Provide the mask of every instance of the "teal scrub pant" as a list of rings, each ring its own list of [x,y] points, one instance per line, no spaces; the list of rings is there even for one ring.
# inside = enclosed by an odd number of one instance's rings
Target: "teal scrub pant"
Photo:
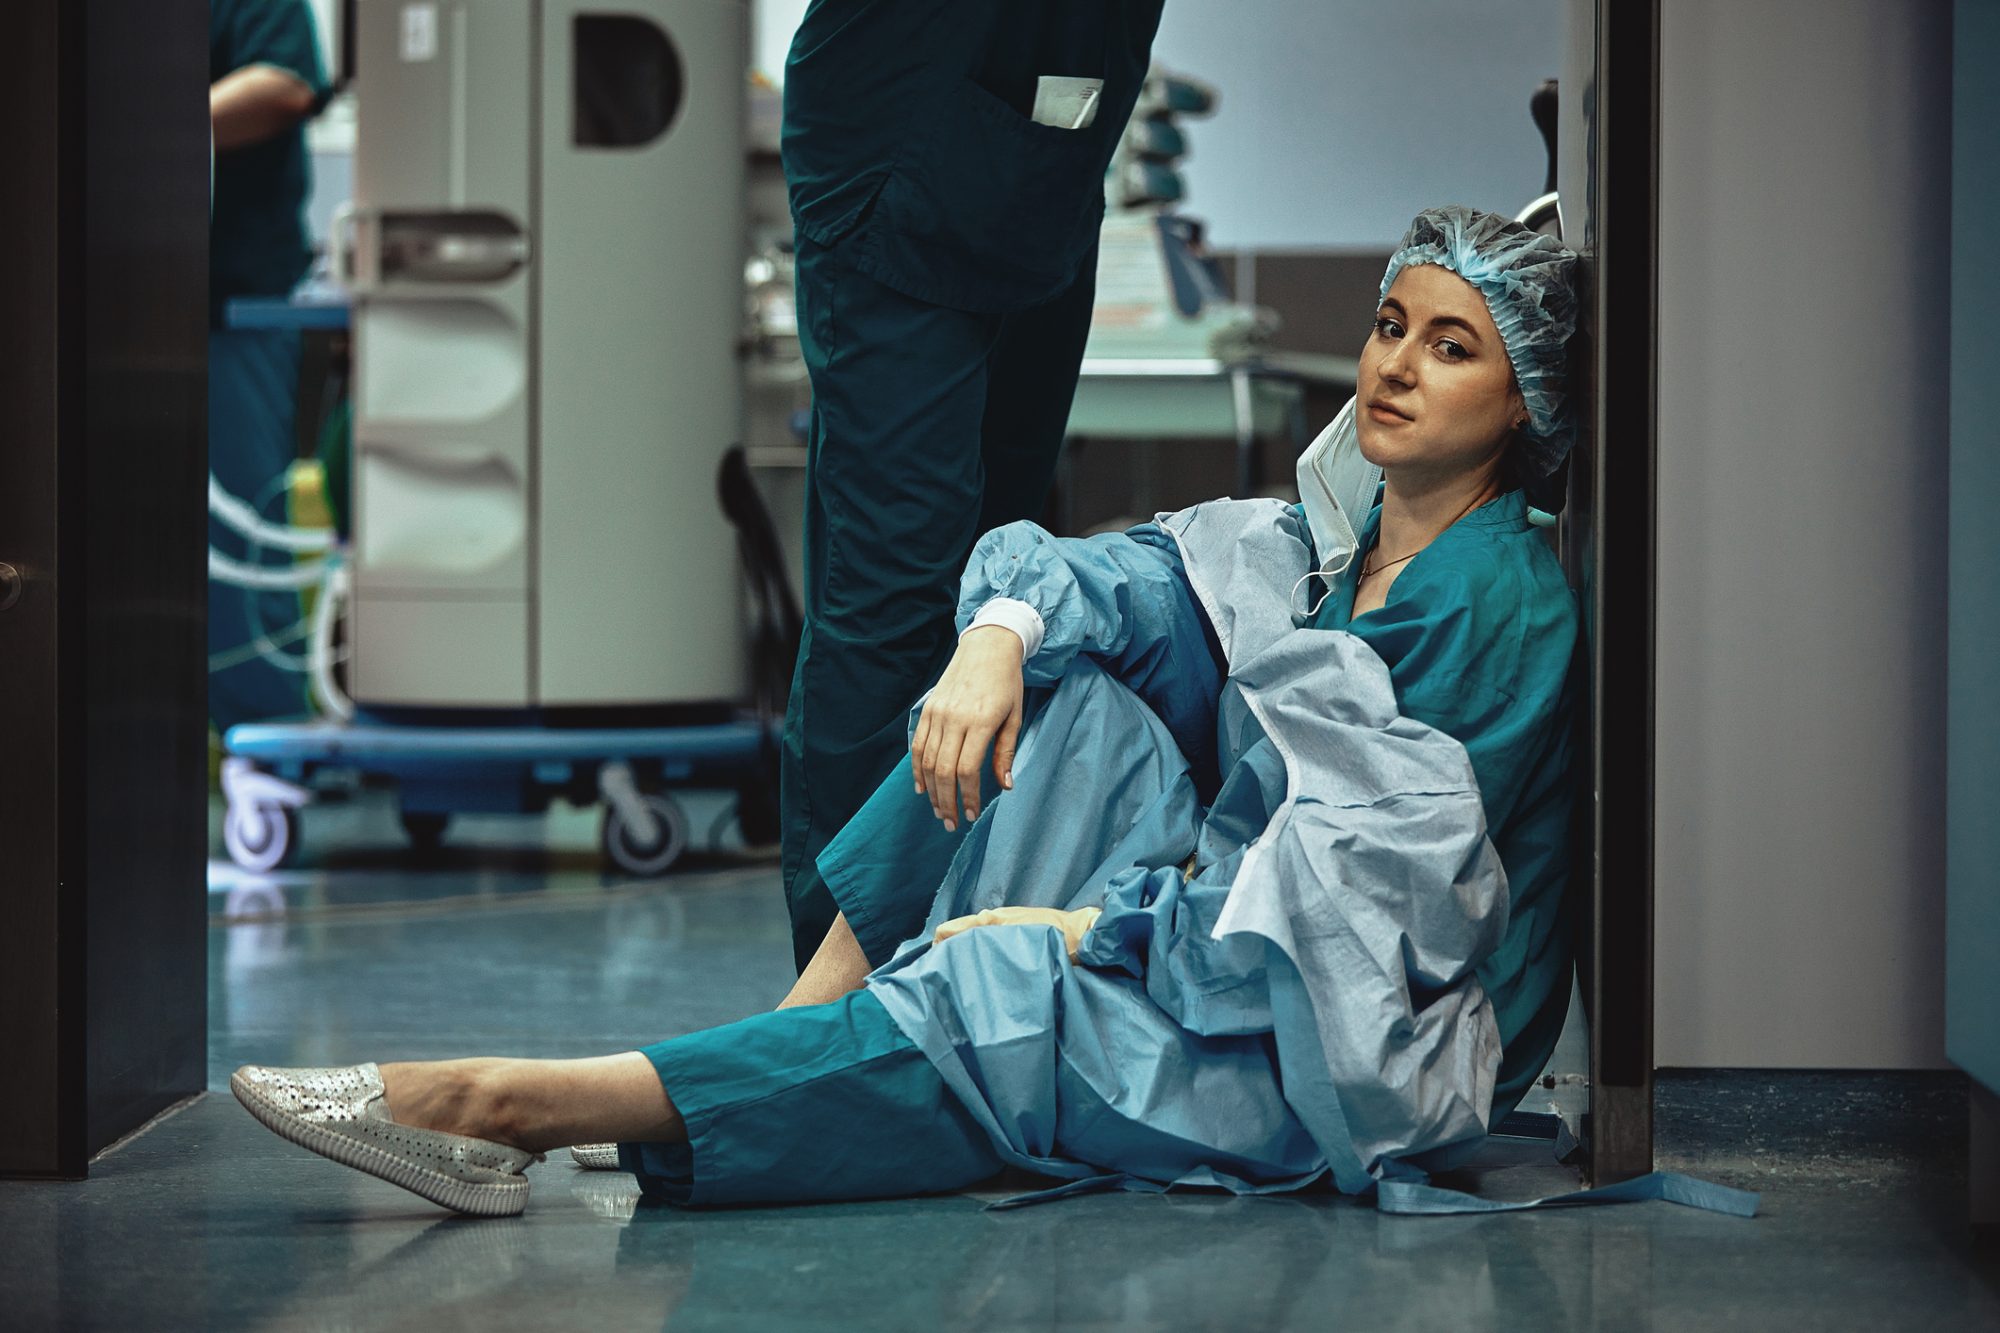
[[[970,825],[947,832],[926,799],[915,795],[911,756],[905,750],[890,773],[818,860],[817,869],[839,912],[843,914],[871,968],[887,964],[902,944],[918,934],[929,916],[936,894]],[[1023,731],[1038,711],[1050,691],[1031,688],[1024,699]],[[991,805],[1000,791],[989,764],[982,772],[982,807]]]
[[[635,1174],[647,1198],[683,1206],[846,1200],[947,1192],[992,1176],[1005,1167],[986,1136],[930,1063],[870,993],[862,989],[829,1004],[775,1011],[643,1048],[689,1130],[687,1144],[639,1143],[621,1145],[621,1166]],[[903,754],[822,866],[831,891],[873,967],[878,966],[922,926],[965,830],[946,833],[928,803],[914,796],[908,754]]]
[[[800,341],[813,389],[805,516],[805,622],[786,720],[781,772],[782,866],[797,965],[803,970],[838,911],[815,862],[907,750],[907,709],[943,670],[955,641],[953,620],[959,577],[976,537],[994,527],[1039,515],[1057,462],[1084,348],[1094,292],[1095,251],[1085,257],[1073,287],[1042,307],[1005,315],[971,313],[927,304],[858,273],[832,249],[801,239],[796,268]]]
[[[871,995],[861,990],[828,1004],[775,1011],[646,1047],[647,1055],[687,1128],[686,1144],[630,1143],[620,1145],[621,1166],[635,1175],[646,1198],[682,1206],[795,1203],[898,1197],[958,1190],[994,1175],[1005,1167],[989,1139],[922,1054]]]
[[[209,468],[226,490],[253,505],[279,480],[296,456],[295,422],[301,350],[297,333],[217,329],[209,334]],[[209,673],[209,716],[220,733],[241,722],[299,715],[305,711],[304,678],[254,656]],[[275,634],[293,626],[302,612],[297,593],[253,592],[211,580],[208,598],[208,643],[211,660],[247,647],[259,632]],[[210,516],[209,544],[237,560],[250,559],[250,551],[238,533]],[[266,506],[267,517],[283,516]]]

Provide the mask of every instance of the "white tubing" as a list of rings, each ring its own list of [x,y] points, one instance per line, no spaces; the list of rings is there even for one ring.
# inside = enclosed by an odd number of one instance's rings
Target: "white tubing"
[[[348,597],[349,577],[347,568],[336,559],[328,562],[329,567],[314,609],[310,653],[312,691],[324,712],[344,722],[352,719],[356,708],[333,677],[333,641],[340,605]]]
[[[211,472],[209,479],[209,509],[212,514],[256,545],[295,552],[315,552],[332,548],[338,535],[331,529],[293,527],[264,520],[252,506],[227,492]]]
[[[325,561],[278,567],[256,566],[232,559],[211,547],[208,552],[208,573],[211,578],[240,587],[277,591],[298,589],[313,586],[321,581]]]
[[[301,620],[274,634],[262,635],[242,645],[210,656],[207,669],[212,673],[230,669],[247,662],[264,659],[279,669],[302,674],[309,670],[309,663],[305,657],[284,651],[288,645],[310,637],[312,624],[306,620]]]

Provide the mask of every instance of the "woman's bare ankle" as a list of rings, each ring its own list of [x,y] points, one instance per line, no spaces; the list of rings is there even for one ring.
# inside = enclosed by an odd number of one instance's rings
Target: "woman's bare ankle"
[[[380,1066],[389,1113],[398,1124],[505,1142],[508,1127],[499,1123],[492,1076],[504,1060],[476,1058],[444,1061],[391,1063]]]

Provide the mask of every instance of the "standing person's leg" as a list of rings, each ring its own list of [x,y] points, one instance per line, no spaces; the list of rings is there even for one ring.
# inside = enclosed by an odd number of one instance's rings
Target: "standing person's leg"
[[[1001,319],[929,306],[856,273],[833,251],[801,242],[798,272],[800,336],[815,395],[807,475],[805,623],[786,721],[782,776],[783,870],[798,966],[804,970],[837,913],[814,861],[906,752],[907,708],[934,680],[949,655],[958,578],[978,528],[983,491],[979,444],[986,401],[986,362]]]
[[[1011,522],[1037,519],[1043,511],[1062,449],[1089,330],[1095,288],[1096,252],[1094,246],[1083,262],[1077,280],[1066,292],[1042,306],[1007,316],[988,363],[988,395],[981,435],[985,485],[979,529],[982,533]]]
[[[283,473],[295,456],[295,419],[301,346],[297,334],[217,330],[209,334],[209,467],[225,490],[252,505]],[[287,673],[248,650],[256,632],[250,613],[251,597],[264,613],[266,633],[284,630],[299,617],[297,594],[254,593],[215,580],[209,584],[208,639],[210,655],[237,654],[243,659],[209,675],[209,714],[220,734],[239,722],[300,714],[306,708],[301,676]],[[250,552],[240,535],[211,516],[209,542],[225,554],[243,560]]]

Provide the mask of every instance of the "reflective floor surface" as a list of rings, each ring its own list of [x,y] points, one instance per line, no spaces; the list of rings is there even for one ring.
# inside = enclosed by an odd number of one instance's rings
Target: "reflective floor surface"
[[[630,1179],[552,1160],[532,1170],[533,1202],[518,1220],[456,1220],[399,1190],[296,1149],[259,1128],[225,1093],[210,1093],[99,1160],[84,1184],[0,1184],[0,1327],[176,1329],[999,1329],[2000,1328],[2000,1278],[1963,1228],[1964,1086],[1951,1078],[1733,1074],[1664,1079],[1660,1093],[1663,1162],[1765,1192],[1763,1215],[1744,1222],[1660,1203],[1488,1217],[1392,1218],[1332,1195],[1245,1199],[1198,1195],[1093,1197],[998,1214],[983,1207],[1019,1181],[956,1197],[698,1214],[640,1206]],[[791,979],[776,869],[719,839],[658,884],[630,885],[600,876],[587,817],[467,822],[439,855],[413,863],[386,806],[364,800],[307,822],[308,870],[258,882],[219,867],[211,877],[211,1089],[239,1062],[306,1064],[480,1053],[579,1055],[617,1050],[768,1007]],[[1541,1144],[1505,1143],[1462,1182],[1497,1197],[1530,1197],[1574,1184]],[[726,806],[692,804],[696,832],[726,825]]]

